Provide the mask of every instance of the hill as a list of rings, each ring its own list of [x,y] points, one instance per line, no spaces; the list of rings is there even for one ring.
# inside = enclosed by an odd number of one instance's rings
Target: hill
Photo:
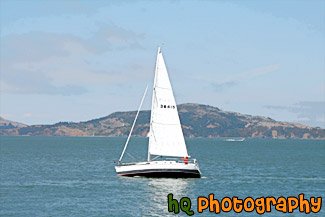
[[[0,130],[4,130],[9,129],[19,128],[26,127],[27,125],[20,123],[12,121],[7,120],[1,117],[0,118]]]
[[[257,138],[292,138],[315,139],[325,139],[325,129],[306,126],[298,123],[279,122],[266,117],[246,115],[238,113],[224,111],[212,106],[196,104],[180,104],[178,108],[184,134],[187,137],[234,137]],[[116,112],[104,117],[84,122],[75,123],[67,122],[62,122],[52,125],[39,125],[25,126],[7,129],[0,129],[0,135],[25,135],[48,136],[127,136],[131,127],[133,121],[137,111],[130,111],[128,112]],[[150,111],[141,111],[138,118],[137,123],[133,132],[133,136],[146,136],[149,130]]]

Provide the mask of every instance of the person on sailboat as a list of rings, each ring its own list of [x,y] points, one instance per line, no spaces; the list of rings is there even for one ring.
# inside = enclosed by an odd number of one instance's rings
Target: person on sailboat
[[[185,164],[188,164],[189,160],[187,155],[186,157],[181,159],[182,160],[183,160]]]

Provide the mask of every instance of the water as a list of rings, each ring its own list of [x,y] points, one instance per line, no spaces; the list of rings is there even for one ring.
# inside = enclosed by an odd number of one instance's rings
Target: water
[[[118,177],[115,172],[113,161],[118,159],[122,150],[126,138],[68,137],[6,137],[2,136],[0,148],[1,179],[0,188],[0,216],[167,216],[178,216],[167,211],[167,195],[173,192],[174,198],[179,199],[185,196],[192,200],[192,209],[196,215],[207,216],[217,215],[206,210],[201,215],[197,211],[196,198],[214,193],[216,199],[236,196],[243,199],[249,196],[255,198],[265,196],[283,197],[296,196],[301,193],[305,193],[305,198],[325,196],[325,141],[301,140],[250,139],[243,142],[227,142],[220,139],[187,139],[189,152],[198,159],[203,176],[201,179],[162,179]],[[127,151],[141,159],[146,159],[147,139],[143,138],[132,138]],[[296,210],[292,214],[277,212],[272,206],[272,212],[262,216],[308,216]],[[251,213],[243,212],[239,214],[232,211],[227,213],[221,213],[217,216],[259,216],[255,211]],[[309,216],[325,216],[325,207],[323,202],[321,212]],[[180,216],[188,216],[181,211]]]

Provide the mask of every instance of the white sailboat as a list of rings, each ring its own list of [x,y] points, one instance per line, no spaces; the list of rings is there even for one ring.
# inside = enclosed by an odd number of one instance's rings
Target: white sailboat
[[[185,141],[182,130],[176,104],[165,63],[159,47],[157,56],[155,74],[153,89],[151,115],[150,126],[150,130],[148,134],[149,139],[148,150],[148,158],[146,162],[122,163],[122,159],[130,138],[145,96],[147,91],[147,87],[141,102],[129,135],[117,165],[115,167],[117,174],[121,176],[135,176],[158,177],[200,177],[201,173],[196,159],[192,159],[188,154]]]

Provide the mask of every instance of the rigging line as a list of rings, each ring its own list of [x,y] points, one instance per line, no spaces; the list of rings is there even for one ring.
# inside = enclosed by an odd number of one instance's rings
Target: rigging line
[[[150,129],[154,138],[155,142],[157,143],[156,139],[152,125],[152,122],[151,125],[151,129]]]
[[[152,159],[152,161],[162,156],[160,155],[156,156],[156,157]]]
[[[149,133],[152,133],[152,125],[153,113],[154,103],[156,103],[157,105],[158,106],[158,101],[157,99],[155,87],[157,83],[157,76],[159,65],[159,54],[161,54],[160,47],[158,47],[158,52],[156,61],[155,72],[153,88],[153,92],[152,101],[151,109],[150,126],[151,127],[150,130],[151,132]],[[148,152],[148,161],[150,161],[150,147],[151,147],[150,143],[150,139],[149,137]],[[154,137],[154,133],[153,135],[155,140],[156,140],[155,135]],[[156,102],[155,101],[156,98]]]
[[[128,152],[124,152],[127,154],[132,158],[138,162],[141,161],[139,160],[135,157],[129,153]]]
[[[119,162],[120,162],[123,157],[124,154],[129,141],[134,127],[138,116],[143,103],[145,97],[148,89],[148,84],[146,88],[143,96],[138,110],[132,126],[128,137],[126,142],[122,153],[120,157]]]
[[[153,123],[161,125],[180,125],[178,123],[174,124],[169,124],[161,123],[153,121],[152,120]]]
[[[159,59],[160,47],[158,47],[158,51],[156,63],[155,71],[154,86],[155,87],[157,80],[157,75],[156,75],[159,68]]]
[[[170,90],[172,90],[172,88],[168,88],[156,86],[156,88]]]
[[[157,96],[155,88],[154,87],[153,95],[154,93],[155,102],[157,105],[158,106],[159,105],[158,102]]]

